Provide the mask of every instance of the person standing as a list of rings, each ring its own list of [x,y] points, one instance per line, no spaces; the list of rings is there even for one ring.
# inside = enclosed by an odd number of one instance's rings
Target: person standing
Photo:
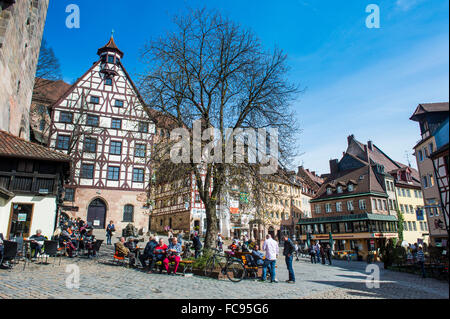
[[[107,244],[107,245],[111,245],[111,239],[113,235],[113,232],[115,232],[115,226],[112,220],[111,220],[107,226],[106,232]]]
[[[199,237],[197,232],[195,232],[195,233],[191,235],[191,240],[193,241],[193,245],[195,252],[195,259],[197,259],[199,257],[201,249],[202,249],[202,245]]]
[[[418,246],[418,249],[416,254],[416,258],[417,262],[421,268],[422,273],[422,277],[424,278],[426,277],[424,263],[425,259],[423,251],[422,246]]]
[[[219,232],[217,242],[217,246],[220,252],[221,251],[223,250],[223,240],[221,235]]]
[[[286,282],[291,284],[295,283],[295,276],[292,264],[293,260],[293,255],[295,251],[295,247],[291,239],[289,239],[287,235],[283,236],[284,241],[284,245],[283,254],[285,256],[285,260],[286,264],[289,274],[289,278]]]
[[[329,263],[330,266],[332,264],[331,259],[331,245],[327,244],[324,250],[325,250],[325,255]]]
[[[325,264],[325,253],[324,246],[326,245],[321,245],[320,250],[321,261],[324,266]]]
[[[319,242],[315,242],[317,243],[314,246],[315,254],[317,262],[319,263],[321,262],[320,257],[320,252],[321,244],[320,246]]]
[[[275,269],[277,257],[279,250],[278,243],[274,240],[272,238],[270,234],[266,235],[266,239],[263,245],[263,249],[265,252],[265,261],[263,267],[261,281],[265,281],[266,279],[267,272],[267,268],[269,268],[269,270],[271,278],[271,282],[273,283],[277,283],[278,281],[276,278]]]
[[[316,263],[315,252],[315,247],[313,246],[311,246],[310,249],[311,263],[314,264]]]
[[[182,240],[183,242],[184,233],[182,229],[178,234],[177,236],[177,240],[180,245],[182,245]]]

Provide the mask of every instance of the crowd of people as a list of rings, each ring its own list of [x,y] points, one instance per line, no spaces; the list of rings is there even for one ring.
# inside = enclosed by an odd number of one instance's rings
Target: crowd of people
[[[332,260],[332,249],[330,244],[328,243],[323,243],[322,246],[318,240],[316,243],[309,248],[309,254],[311,258],[311,263],[315,264],[318,263],[326,264],[326,260],[327,261],[330,266],[332,263],[331,258]]]
[[[65,247],[65,250],[69,258],[73,258],[75,253],[79,252],[81,250],[87,250],[87,257],[95,256],[96,252],[94,248],[94,243],[96,239],[93,233],[93,227],[79,217],[75,219],[71,218],[66,221],[61,221],[59,227],[55,231],[51,239],[58,241],[60,247]]]

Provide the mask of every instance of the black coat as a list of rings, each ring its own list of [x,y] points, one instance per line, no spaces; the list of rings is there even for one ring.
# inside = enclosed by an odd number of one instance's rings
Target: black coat
[[[284,256],[291,255],[295,252],[295,247],[292,241],[293,240],[288,239],[288,240],[284,242],[284,247],[283,254]]]
[[[154,255],[154,250],[158,244],[157,241],[153,240],[147,243],[144,250],[143,255],[147,257],[153,257]]]
[[[195,250],[200,250],[202,247],[202,245],[199,237],[198,236],[194,236],[193,239],[193,246]]]

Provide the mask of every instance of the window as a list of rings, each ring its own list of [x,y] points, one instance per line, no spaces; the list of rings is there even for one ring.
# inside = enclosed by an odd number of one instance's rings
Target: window
[[[39,126],[39,130],[42,131],[45,129],[46,122],[44,121],[46,120],[41,120]]]
[[[408,221],[408,227],[409,231],[412,231],[413,230],[411,221]]]
[[[428,188],[429,187],[428,184],[428,180],[426,176],[423,176],[422,179],[422,185],[424,188]]]
[[[110,63],[114,63],[114,56],[110,55],[108,55],[107,62]]]
[[[365,200],[359,200],[359,206],[360,210],[366,210],[366,204]]]
[[[327,188],[327,194],[330,195],[332,194],[332,189],[331,188]]]
[[[122,121],[121,119],[113,118],[111,124],[111,128],[114,129],[121,129],[121,125]]]
[[[325,204],[325,209],[327,213],[333,212],[332,211],[331,205],[332,204],[329,203]]]
[[[390,198],[389,201],[389,209],[391,210],[395,209],[393,207],[393,202]]]
[[[93,179],[94,175],[94,165],[92,164],[82,164],[81,167],[80,177],[83,178],[89,179]]]
[[[407,205],[403,206],[405,207],[405,212],[408,213],[409,213],[409,206]]]
[[[400,204],[400,209],[403,214],[404,211],[404,205],[402,204]]]
[[[84,151],[90,153],[95,153],[97,149],[97,139],[93,138],[85,138],[83,148]]]
[[[105,85],[112,86],[112,79],[110,78],[106,78],[105,81]]]
[[[383,200],[383,209],[384,211],[388,211],[387,205],[387,201],[385,200]]]
[[[377,208],[378,210],[382,210],[382,204],[380,199],[378,199],[377,202]]]
[[[337,192],[340,193],[344,192],[343,191],[343,190],[342,186],[338,186],[337,188]]]
[[[39,105],[38,108],[38,113],[42,115],[43,114],[46,112],[46,106],[44,105]]]
[[[421,163],[424,159],[422,150],[419,150],[418,153],[418,158]]]
[[[410,213],[414,213],[414,209],[412,205],[410,205]]]
[[[139,122],[138,131],[144,133],[148,133],[148,123],[143,122]]]
[[[117,107],[123,107],[124,105],[124,101],[120,100],[115,100],[115,102],[114,106]]]
[[[373,210],[377,210],[377,203],[376,199],[372,199],[372,208]]]
[[[136,168],[134,168],[133,171],[133,182],[144,182],[144,169]]]
[[[336,211],[338,212],[342,212],[342,202],[337,202],[336,205]]]
[[[430,156],[433,152],[433,143],[430,143],[428,146],[428,149]]]
[[[402,193],[402,196],[405,197],[406,197],[405,189],[401,189]]]
[[[56,148],[60,150],[67,150],[69,149],[70,137],[71,136],[58,135],[57,138],[56,144]]]
[[[123,222],[133,222],[134,212],[134,206],[128,204],[124,206],[123,215]]]
[[[109,154],[114,155],[121,155],[121,153],[122,143],[117,141],[111,141],[110,149]]]
[[[73,121],[73,113],[69,112],[60,112],[59,121],[63,123],[72,123]]]
[[[348,211],[352,211],[354,210],[353,201],[347,201],[347,209]]]
[[[410,189],[408,189],[406,190],[407,194],[407,197],[411,197],[411,194]]]
[[[91,96],[90,98],[90,102],[94,104],[99,104],[100,102],[100,98],[96,96]]]
[[[405,231],[408,231],[408,225],[406,221],[403,222],[403,227]]]
[[[74,200],[74,196],[75,190],[71,188],[67,188],[66,190],[65,188],[64,201],[68,201],[73,202]]]
[[[146,145],[144,144],[136,144],[135,149],[135,157],[145,157],[146,155]]]
[[[316,214],[320,214],[321,212],[321,206],[318,204],[315,205],[315,210]]]
[[[107,179],[110,180],[119,180],[120,167],[110,166],[108,168],[107,175]]]
[[[412,222],[413,226],[413,230],[416,231],[417,231],[417,229],[416,222],[414,221]]]
[[[428,184],[430,188],[431,187],[434,186],[434,181],[433,174],[429,174],[428,176],[429,180]]]
[[[200,203],[201,202],[199,194],[196,194],[195,197],[195,201],[196,203]]]
[[[99,116],[92,115],[88,115],[87,118],[86,126],[87,125],[97,127],[99,126]]]
[[[353,184],[349,184],[348,187],[348,191],[351,192],[354,190],[354,185]]]

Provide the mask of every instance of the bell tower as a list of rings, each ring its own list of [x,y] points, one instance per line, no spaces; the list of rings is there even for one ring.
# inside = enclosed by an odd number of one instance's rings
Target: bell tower
[[[104,47],[98,49],[97,53],[100,57],[101,61],[100,65],[101,71],[100,71],[105,77],[105,79],[112,79],[118,75],[118,68],[120,64],[121,59],[123,58],[124,54],[116,45],[113,37],[113,32],[109,41]]]

